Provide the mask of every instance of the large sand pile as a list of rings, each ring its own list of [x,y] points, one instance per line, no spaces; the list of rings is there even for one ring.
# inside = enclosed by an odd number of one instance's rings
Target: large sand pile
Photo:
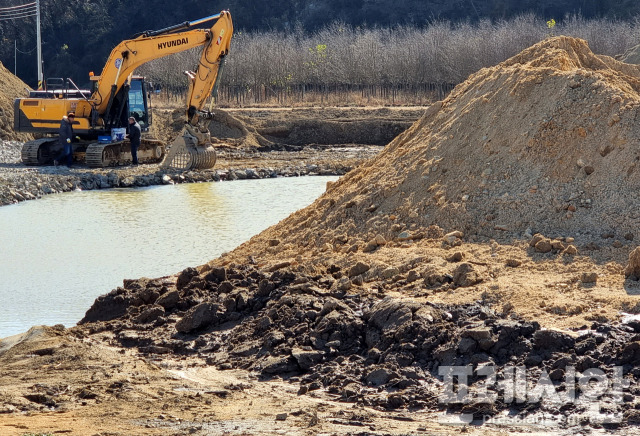
[[[277,238],[310,248],[341,240],[368,242],[377,235],[393,240],[404,232],[417,232],[438,224],[445,232],[460,230],[471,240],[487,237],[502,240],[539,232],[552,237],[574,237],[578,243],[586,243],[605,234],[630,238],[640,225],[640,140],[640,127],[636,120],[640,99],[640,67],[625,64],[608,57],[593,54],[585,41],[567,37],[557,37],[543,41],[495,67],[481,70],[457,87],[447,99],[430,107],[419,121],[392,142],[376,158],[345,176],[312,206],[295,214],[255,240],[251,247],[258,250],[265,240]]]
[[[25,97],[29,88],[25,83],[11,73],[0,63],[0,139],[5,140],[13,140],[24,141],[32,139],[31,135],[18,133],[14,132],[13,126],[14,108],[13,110],[14,99],[18,97]]]

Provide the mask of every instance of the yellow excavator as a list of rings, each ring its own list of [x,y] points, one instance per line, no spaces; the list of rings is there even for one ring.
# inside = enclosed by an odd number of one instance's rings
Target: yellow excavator
[[[178,169],[205,169],[214,167],[216,158],[206,123],[211,117],[211,110],[205,110],[205,104],[210,95],[215,95],[225,57],[228,53],[233,30],[231,15],[227,10],[217,14],[193,21],[189,21],[155,31],[146,31],[129,40],[124,40],[113,49],[100,76],[90,75],[92,91],[79,89],[71,79],[47,79],[43,90],[30,91],[29,97],[16,99],[14,103],[14,127],[15,131],[37,133],[45,136],[26,143],[22,149],[22,161],[27,165],[49,165],[63,151],[57,137],[62,117],[74,111],[73,130],[78,139],[72,143],[74,159],[84,160],[89,167],[102,167],[126,164],[131,161],[130,143],[123,133],[128,125],[127,119],[132,115],[138,122],[143,132],[148,130],[152,120],[149,83],[142,77],[133,75],[136,68],[147,62],[196,47],[203,47],[196,72],[186,71],[189,82],[186,106],[186,121],[184,130],[168,147],[161,141],[143,138],[138,151],[139,161],[143,163],[162,162],[162,166]],[[212,28],[204,29],[194,27],[213,20]]]

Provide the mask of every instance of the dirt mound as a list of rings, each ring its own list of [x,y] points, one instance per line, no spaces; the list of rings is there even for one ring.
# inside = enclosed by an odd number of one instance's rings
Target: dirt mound
[[[31,135],[22,133],[17,133],[13,131],[14,113],[14,98],[23,97],[27,95],[25,89],[30,89],[27,85],[11,73],[0,63],[0,139],[7,140],[11,140],[24,141],[32,139]]]
[[[640,128],[636,120],[640,99],[640,68],[593,54],[585,41],[566,37],[557,37],[543,41],[495,67],[483,69],[455,88],[448,98],[431,106],[421,119],[387,146],[383,152],[330,187],[325,195],[308,208],[295,214],[256,240],[252,247],[258,249],[266,240],[275,238],[309,247],[332,243],[338,238],[369,241],[378,234],[389,241],[403,232],[418,232],[434,224],[448,231],[459,230],[472,240],[485,237],[504,240],[538,232],[551,236],[570,236],[582,243],[606,233],[624,235],[636,232],[640,222],[637,206],[640,196],[639,142]]]
[[[221,369],[240,368],[258,372],[266,378],[280,376],[300,383],[300,394],[323,388],[342,400],[389,409],[447,409],[437,400],[442,391],[442,366],[491,365],[502,371],[522,365],[534,375],[562,381],[566,371],[599,368],[611,375],[615,366],[625,366],[625,377],[635,386],[639,372],[630,370],[640,360],[639,324],[635,316],[624,322],[608,322],[622,310],[638,314],[637,286],[616,262],[629,247],[620,241],[601,250],[602,266],[583,254],[592,239],[619,233],[632,240],[640,219],[637,209],[639,181],[635,117],[638,106],[639,68],[591,53],[585,41],[560,37],[541,42],[496,67],[479,71],[455,89],[449,98],[430,107],[422,118],[392,142],[380,154],[332,184],[321,198],[234,250],[197,269],[191,267],[172,277],[126,281],[123,286],[97,299],[77,328],[88,335],[107,331],[119,346],[134,347],[150,355],[196,355]],[[585,412],[581,403],[535,406],[498,401],[488,405],[453,405],[450,410],[489,416],[506,409],[524,414],[544,411],[563,419]],[[633,390],[628,402],[612,405],[611,413],[623,413],[627,423],[637,422]],[[559,331],[551,321],[565,320],[571,330]],[[513,244],[484,243],[484,239],[512,240]]]
[[[340,145],[356,146],[385,146],[399,134],[407,129],[422,116],[423,108],[409,107],[327,107],[275,108],[214,109],[212,118],[208,125],[212,140],[217,147],[226,147],[254,152],[285,151],[299,151],[305,147],[328,148]],[[182,131],[185,121],[184,109],[154,108],[154,121],[151,127],[151,134],[169,144]]]

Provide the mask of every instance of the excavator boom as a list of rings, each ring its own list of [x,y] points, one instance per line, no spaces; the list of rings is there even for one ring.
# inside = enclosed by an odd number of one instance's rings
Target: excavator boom
[[[155,32],[146,32],[133,39],[122,41],[112,51],[99,77],[92,79],[97,81],[96,89],[90,100],[95,103],[95,108],[100,115],[106,113],[110,101],[113,97],[125,84],[136,68],[147,62],[204,45],[198,68],[198,76],[191,80],[188,98],[188,108],[193,106],[198,110],[202,109],[204,103],[211,91],[218,76],[218,66],[221,59],[228,53],[233,29],[231,15],[227,10],[215,15],[191,22],[187,22]],[[210,20],[218,20],[210,29],[194,29],[176,32],[176,30],[195,26]]]
[[[211,30],[212,38],[208,40],[202,52],[195,72],[187,71],[190,82],[187,98],[187,122],[181,136],[177,137],[171,145],[169,152],[165,157],[161,165],[165,168],[171,167],[179,169],[203,169],[212,168],[216,161],[216,155],[211,143],[208,128],[199,124],[201,115],[206,115],[205,119],[211,118],[210,113],[202,111],[208,97],[216,92],[219,74],[224,62],[224,57],[228,51],[233,29],[231,18],[228,12],[223,12]]]

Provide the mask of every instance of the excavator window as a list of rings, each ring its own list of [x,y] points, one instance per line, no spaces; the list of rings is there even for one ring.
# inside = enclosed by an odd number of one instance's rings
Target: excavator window
[[[140,79],[135,79],[131,81],[129,92],[129,116],[133,116],[138,122],[142,130],[147,130],[149,125],[146,96],[145,95],[143,87],[143,81]]]

